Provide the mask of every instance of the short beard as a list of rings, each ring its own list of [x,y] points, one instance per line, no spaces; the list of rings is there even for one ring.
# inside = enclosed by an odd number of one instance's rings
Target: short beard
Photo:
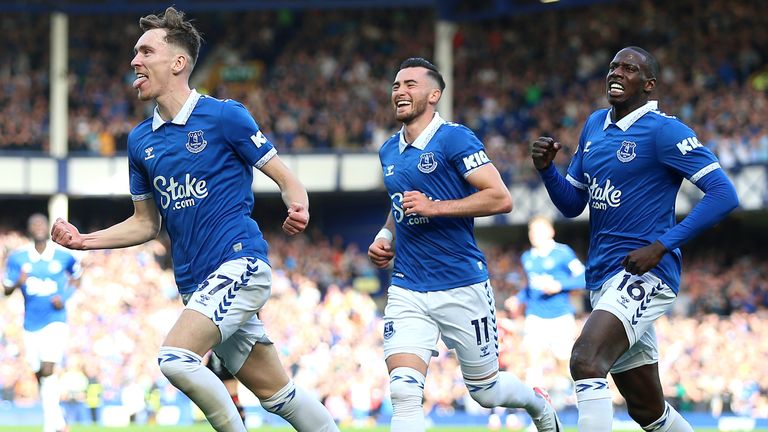
[[[400,116],[396,113],[396,117],[397,121],[407,124],[409,123],[421,115],[426,111],[427,102],[425,100],[422,104],[413,103],[411,111],[405,114]]]

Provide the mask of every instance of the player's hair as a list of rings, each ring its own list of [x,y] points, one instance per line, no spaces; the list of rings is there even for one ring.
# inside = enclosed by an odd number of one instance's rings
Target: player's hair
[[[189,20],[184,20],[184,12],[177,10],[173,7],[169,7],[160,16],[153,14],[140,18],[139,23],[140,28],[145,32],[154,29],[165,29],[167,33],[165,38],[166,42],[183,48],[190,56],[191,67],[194,67],[197,60],[202,39],[199,32]]]
[[[400,64],[399,70],[412,67],[420,67],[424,68],[428,70],[427,74],[438,83],[441,91],[445,90],[445,82],[441,74],[435,65],[423,58],[417,57],[409,58],[404,61]]]
[[[45,221],[46,224],[48,224],[48,218],[45,214],[37,212],[29,216],[28,221],[27,221],[29,226],[33,221],[42,219],[41,220]]]
[[[545,222],[549,224],[551,226],[553,226],[553,220],[549,217],[542,214],[538,214],[533,216],[529,219],[528,225],[529,227],[533,224],[537,222]]]
[[[645,77],[649,79],[654,78],[658,78],[660,74],[660,66],[657,60],[654,56],[644,49],[636,46],[630,46],[626,49],[630,49],[639,53],[645,57],[646,71],[644,72],[648,75]]]

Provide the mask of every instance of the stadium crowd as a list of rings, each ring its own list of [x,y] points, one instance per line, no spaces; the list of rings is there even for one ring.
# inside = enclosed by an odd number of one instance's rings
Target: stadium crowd
[[[268,235],[274,272],[273,295],[261,314],[272,340],[276,342],[287,369],[297,382],[316,393],[340,422],[368,421],[391,410],[387,396],[388,379],[382,358],[381,295],[370,294],[379,290],[378,280],[363,250],[314,234],[288,239],[280,235]],[[133,413],[136,421],[150,421],[163,404],[174,404],[181,395],[162,377],[156,362],[157,348],[182,307],[168,265],[168,250],[160,240],[142,246],[112,251],[89,251],[82,256],[84,271],[81,286],[68,303],[71,338],[62,376],[64,405],[73,416],[85,407],[98,410],[101,405],[122,404]],[[667,396],[683,411],[731,412],[768,419],[768,370],[760,363],[768,353],[768,261],[749,254],[727,266],[721,251],[698,255],[687,262],[679,307],[674,314],[661,319],[657,328],[662,352],[661,374]],[[37,403],[37,385],[24,360],[21,332],[22,296],[16,294],[0,301],[0,397],[22,406]],[[520,376],[541,375],[560,409],[573,408],[572,386],[565,366],[545,357],[534,363],[527,360],[522,343],[522,317],[512,315],[501,308],[499,314],[501,365]],[[445,415],[456,411],[483,412],[466,394],[456,359],[443,347],[439,357],[433,360],[425,387],[427,410]],[[499,306],[525,283],[519,260],[519,245],[485,246]],[[0,233],[0,264],[9,251],[25,243],[24,237],[13,230]],[[88,423],[88,418],[71,418]]]
[[[508,182],[529,180],[534,174],[526,160],[527,142],[545,133],[573,147],[588,112],[606,104],[601,89],[609,57],[618,47],[634,42],[652,51],[665,66],[659,84],[672,88],[659,103],[663,111],[680,117],[697,131],[702,142],[716,151],[724,168],[768,161],[768,132],[764,120],[768,107],[768,55],[767,6],[764,2],[716,0],[711,2],[654,0],[646,2],[620,2],[514,17],[502,17],[480,22],[460,23],[453,39],[455,99],[454,120],[469,125],[480,136]],[[294,152],[322,150],[372,151],[397,129],[388,101],[393,70],[406,56],[432,57],[435,11],[422,9],[376,10],[263,11],[214,14],[199,23],[206,39],[193,82],[202,92],[243,101],[281,151]],[[133,42],[138,35],[137,17],[120,15],[102,16],[97,20],[88,15],[70,17],[70,140],[70,150],[103,155],[124,151],[130,127],[150,115],[152,107],[138,102],[130,85],[134,76],[128,65]],[[45,150],[48,146],[48,22],[35,16],[4,14],[0,21],[7,35],[0,59],[0,150]],[[563,152],[559,164],[567,164],[569,152]]]

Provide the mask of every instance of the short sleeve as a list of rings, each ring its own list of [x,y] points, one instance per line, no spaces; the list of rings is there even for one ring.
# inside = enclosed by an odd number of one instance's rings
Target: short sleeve
[[[709,149],[701,144],[693,130],[676,119],[670,119],[658,131],[656,139],[656,147],[658,159],[668,168],[689,180],[694,184],[708,173],[720,168],[717,158]]]
[[[255,167],[260,168],[270,160],[277,152],[274,146],[260,130],[257,124],[245,107],[237,101],[227,100],[223,104],[221,120],[223,133],[228,143],[239,156],[250,165]]]
[[[79,279],[82,274],[82,267],[80,261],[77,257],[72,254],[67,253],[67,265],[66,267],[67,271],[73,279]]]
[[[445,146],[446,156],[457,171],[465,178],[478,168],[491,162],[484,149],[484,145],[471,130],[464,126],[453,123],[446,123],[443,127],[454,128],[446,135]]]
[[[129,181],[129,188],[133,201],[141,201],[152,197],[152,191],[145,168],[141,163],[136,154],[135,136],[132,132],[128,137],[128,141]]]
[[[2,281],[3,285],[9,287],[15,285],[19,278],[21,268],[20,263],[18,259],[16,259],[17,255],[11,255],[7,261],[5,270]]]

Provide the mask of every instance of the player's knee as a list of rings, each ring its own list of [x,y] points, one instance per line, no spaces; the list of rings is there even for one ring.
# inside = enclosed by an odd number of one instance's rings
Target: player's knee
[[[394,411],[402,412],[416,410],[422,410],[422,406],[425,376],[413,369],[405,367],[400,367],[392,370],[390,374],[390,392]]]
[[[485,408],[492,408],[498,406],[497,387],[498,375],[494,374],[492,377],[482,380],[472,380],[465,378],[464,381],[471,397],[480,405]]]
[[[40,367],[40,368],[37,373],[37,376],[41,378],[47,377],[52,375],[54,370],[54,364],[52,363],[47,362],[43,362]]]
[[[186,386],[189,374],[201,367],[201,357],[195,353],[186,349],[164,346],[160,350],[158,356],[158,363],[161,371],[166,378],[176,387],[183,390]]]
[[[606,361],[589,350],[574,344],[570,359],[570,373],[574,380],[603,377],[607,376],[608,371],[611,365]]]
[[[285,411],[293,411],[293,405],[295,405],[295,400],[298,390],[293,381],[289,381],[283,388],[268,398],[261,399],[261,405],[267,411],[277,415],[283,415]]]

